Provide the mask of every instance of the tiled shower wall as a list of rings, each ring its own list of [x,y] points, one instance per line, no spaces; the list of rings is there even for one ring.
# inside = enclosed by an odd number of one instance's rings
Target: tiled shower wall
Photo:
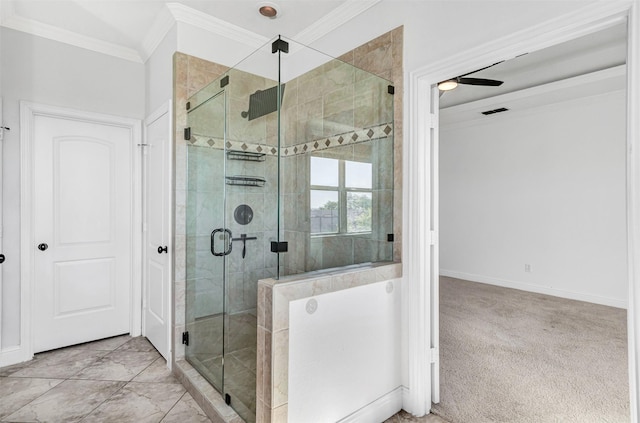
[[[400,262],[402,257],[402,157],[403,135],[403,98],[404,84],[403,61],[403,27],[400,26],[339,57],[342,61],[391,81],[395,87],[394,102],[393,143],[393,231],[394,235],[393,250],[393,262]]]
[[[173,296],[174,300],[173,321],[173,352],[174,361],[183,360],[185,352],[184,347],[181,342],[181,335],[185,330],[186,278],[186,257],[187,245],[186,241],[187,229],[186,223],[187,189],[187,171],[188,167],[187,158],[187,146],[184,140],[183,130],[187,125],[187,112],[186,107],[187,99],[199,91],[227,70],[226,67],[177,52],[174,56],[174,126],[175,130],[174,147],[174,196],[175,200],[174,209],[174,273]]]
[[[186,269],[186,249],[187,147],[182,131],[187,125],[186,103],[189,98],[227,71],[226,67],[177,52],[174,57],[175,189],[174,291],[175,305],[174,315],[175,355],[178,359],[185,355],[179,338],[185,327]],[[353,96],[345,95],[344,90],[356,90],[355,84],[340,84],[340,74],[346,70],[339,63],[331,62],[329,66],[319,68],[288,83],[283,100],[283,138],[285,146],[291,146],[310,139],[330,135],[338,130],[317,124],[325,116],[348,125],[365,124],[366,110],[343,116],[335,116],[345,110],[343,101],[353,101]],[[402,148],[402,109],[403,87],[402,45],[403,29],[399,27],[341,56],[341,60],[391,81],[395,88],[393,134],[393,228],[394,238],[393,249],[394,261],[401,260]],[[300,205],[297,207],[285,207],[282,223],[286,238],[299,245],[303,255],[290,254],[283,264],[289,274],[303,271],[326,266],[321,254],[336,250],[329,239],[318,238],[313,246],[308,236],[308,198],[306,191],[309,181],[301,180],[300,175],[308,175],[308,158],[303,154],[283,158],[283,203]],[[275,113],[248,125],[246,120],[234,122],[247,107],[247,98],[255,90],[272,86],[273,82],[260,77],[238,87],[231,95],[230,135],[257,143],[277,145],[277,123]],[[268,155],[267,162],[261,164],[265,174],[272,174],[269,170],[275,167],[276,158]],[[268,178],[263,193],[277,189],[275,178]],[[275,213],[277,207],[267,206],[263,221],[275,222],[275,216],[268,217],[266,213]],[[262,242],[267,244],[272,236],[266,226]],[[333,84],[333,91],[329,86],[319,87],[316,82],[323,80]],[[320,87],[335,95],[318,95]],[[260,168],[252,168],[253,173],[261,173]],[[333,254],[338,260],[343,254]],[[334,261],[333,265],[340,266],[340,261]],[[237,75],[244,80],[246,75]],[[249,168],[241,171],[249,173]]]
[[[401,230],[402,92],[402,26],[340,57],[340,61],[331,61],[288,82],[282,106],[284,156],[282,160],[282,200],[285,205],[295,204],[295,207],[285,207],[281,221],[285,240],[289,241],[289,251],[283,258],[283,274],[287,275],[369,261],[390,260],[391,245],[387,240],[387,233],[394,233],[393,261],[401,261]],[[309,154],[322,157],[371,162],[375,171],[373,185],[373,233],[369,235],[337,235],[310,237],[309,213]],[[382,133],[382,137],[377,135],[370,141],[345,145],[334,141],[327,149],[324,145],[326,138],[347,133],[349,138],[354,130],[380,126],[389,123],[394,133]],[[387,84],[393,84],[395,89],[393,110],[387,108]],[[306,142],[304,153],[294,151],[295,146],[301,147]],[[391,82],[372,77],[369,72]],[[320,141],[319,148],[309,141]],[[391,122],[391,111],[396,118]]]
[[[226,295],[228,312],[232,314],[243,312],[255,314],[257,291],[257,280],[276,275],[277,256],[270,252],[270,241],[277,241],[277,157],[271,154],[263,157],[265,161],[233,160],[242,156],[235,155],[225,159],[224,144],[234,144],[230,149],[242,151],[245,145],[260,146],[266,150],[277,145],[276,131],[271,130],[276,115],[272,114],[260,119],[249,120],[241,114],[248,109],[250,93],[274,86],[277,82],[234,69],[225,74],[224,94],[219,79],[214,81],[191,100],[191,111],[188,115],[188,125],[191,129],[191,138],[185,141],[188,147],[189,173],[187,200],[187,301],[195,306],[188,308],[188,320],[214,315],[223,312],[223,257],[212,257],[210,249],[211,231],[216,228],[231,230],[233,240],[231,253],[225,257],[228,277]],[[265,178],[265,186],[247,186],[225,185],[225,176],[244,176]],[[252,211],[252,219],[245,224],[235,220],[235,209],[240,206],[249,206]],[[224,248],[222,240],[218,239],[216,243],[219,250]],[[243,242],[240,238],[244,236],[249,239]]]

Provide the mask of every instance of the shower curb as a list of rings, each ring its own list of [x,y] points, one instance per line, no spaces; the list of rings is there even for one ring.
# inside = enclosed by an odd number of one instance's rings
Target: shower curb
[[[182,359],[175,362],[173,369],[173,373],[176,377],[202,409],[209,419],[214,423],[244,423],[244,420],[229,406],[224,401],[220,393],[213,388],[206,379],[199,374],[187,361]]]

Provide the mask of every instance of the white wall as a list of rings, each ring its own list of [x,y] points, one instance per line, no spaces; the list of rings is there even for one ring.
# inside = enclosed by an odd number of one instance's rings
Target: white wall
[[[405,72],[409,72],[476,46],[519,31],[525,28],[536,25],[594,2],[593,0],[561,0],[552,2],[535,0],[499,0],[493,1],[459,0],[407,1],[383,0],[363,13],[312,44],[318,50],[336,57],[400,25],[404,25],[404,42]]]
[[[3,101],[4,123],[11,128],[4,139],[3,180],[3,203],[4,253],[7,259],[2,266],[2,337],[0,341],[3,348],[19,345],[20,341],[20,197],[20,149],[19,100],[26,100],[46,104],[139,119],[144,118],[144,65],[108,56],[1,27],[0,34],[2,41],[0,55],[2,70],[0,85]]]
[[[293,422],[336,422],[351,416],[346,421],[383,421],[398,411],[402,405],[400,361],[400,310],[401,286],[399,280],[391,280],[339,291],[289,302],[289,391],[288,419]],[[307,312],[308,301],[316,301],[317,309],[312,313]]]
[[[628,293],[626,254],[626,127],[624,90],[521,111],[512,111],[488,117],[479,123],[440,128],[440,256],[441,274],[626,308]],[[525,272],[525,264],[531,265],[531,273]]]
[[[173,98],[173,55],[177,49],[177,25],[174,25],[154,51],[145,63],[146,103],[146,111],[145,115],[148,116],[169,100]]]
[[[178,22],[178,51],[216,63],[229,67],[233,67],[245,60],[261,46],[258,45],[252,46],[215,34],[209,32],[182,22]],[[267,63],[263,66],[265,69],[265,75],[263,75],[259,67],[252,67],[251,71],[261,76],[273,76],[273,72],[277,72],[277,67],[273,70],[274,66],[268,64],[269,60],[277,64],[275,55],[265,53],[268,48],[270,53],[270,46],[263,49],[261,49],[257,59],[252,57],[249,62]],[[247,67],[241,67],[242,70],[248,71]]]

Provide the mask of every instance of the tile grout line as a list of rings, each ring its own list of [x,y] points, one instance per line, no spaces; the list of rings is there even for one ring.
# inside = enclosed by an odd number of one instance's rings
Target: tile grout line
[[[83,379],[72,379],[72,377],[78,374],[89,367],[96,363],[100,359],[107,355],[115,350],[97,350],[100,351],[109,351],[108,353],[103,355],[90,364],[80,369],[76,372],[69,376],[65,378],[54,378],[32,377],[21,377],[24,379],[34,379],[57,380],[61,380],[61,382],[52,387],[10,414],[10,415],[15,413],[21,410],[48,393],[57,387],[68,381],[79,380]],[[84,415],[80,421],[84,420],[88,415],[95,411],[95,408],[88,413]],[[31,364],[24,367],[26,368],[31,367],[34,363]],[[17,379],[22,378],[20,377],[14,377]],[[1,421],[6,422],[6,420],[4,419]],[[7,378],[11,377],[9,375]],[[98,405],[99,407],[102,403]]]
[[[185,391],[175,403],[163,416],[159,421],[159,423],[162,423],[169,414],[188,393],[185,388]]]
[[[77,353],[71,349],[74,358],[69,358],[65,352],[54,355],[52,359],[41,368],[37,367],[38,360],[26,366],[22,366],[11,373],[16,373],[26,368],[33,367],[41,371],[12,378],[10,373],[0,378],[10,380],[38,380],[50,382],[56,382],[56,384],[29,401],[0,420],[2,422],[10,422],[6,418],[30,405],[34,408],[39,408],[42,404],[33,404],[42,398],[53,395],[52,391],[64,384],[68,383],[73,384],[79,381],[106,383],[112,383],[111,388],[118,387],[99,403],[81,414],[77,414],[74,421],[83,422],[90,421],[89,417],[106,404],[113,401],[115,397],[123,393],[124,389],[131,386],[135,379],[144,373],[149,372],[148,380],[135,383],[143,385],[154,386],[158,389],[166,385],[175,385],[166,378],[161,370],[155,371],[150,370],[155,365],[161,367],[159,360],[164,358],[159,354],[149,363],[138,371],[129,373],[126,380],[107,380],[108,374],[97,372],[91,378],[91,372],[87,373],[86,378],[80,378],[80,374],[95,366],[99,366],[102,360],[109,356],[113,357],[119,354],[136,353],[146,353],[157,352],[157,350],[144,348],[135,341],[131,345],[132,339],[112,349],[88,349],[80,348],[81,352]],[[156,422],[164,421],[167,417],[185,397],[188,392],[182,388],[182,393],[176,392],[177,396],[173,404],[169,403],[167,411],[158,415]],[[38,374],[46,374],[65,373],[60,371],[56,372],[56,366],[62,366],[72,371],[61,377],[39,377]],[[76,396],[80,401],[82,392],[74,389],[74,384],[62,388],[74,390]],[[88,363],[81,366],[74,371],[74,366],[86,359],[90,359]],[[128,364],[119,363],[129,370],[134,370]],[[132,349],[125,348],[128,343]],[[133,362],[133,368],[137,368]],[[43,359],[47,360],[46,354]],[[155,410],[161,411],[160,407]]]
[[[99,404],[83,416],[79,421],[79,423],[83,421],[100,407],[120,392],[126,387],[129,382],[127,382],[118,389],[106,398]],[[111,350],[106,354],[100,357],[101,359],[105,357],[114,352],[131,341],[131,339],[115,349]],[[87,368],[91,367],[91,364],[80,371],[76,373],[76,375]],[[88,380],[103,381],[98,379],[85,379]],[[81,380],[79,379],[73,379],[76,380]]]

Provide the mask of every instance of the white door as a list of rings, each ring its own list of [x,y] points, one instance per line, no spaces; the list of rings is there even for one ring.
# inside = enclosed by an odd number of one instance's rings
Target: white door
[[[33,171],[33,239],[32,252],[34,260],[33,275],[33,351],[38,352],[126,333],[130,331],[130,298],[132,294],[132,192],[133,188],[132,161],[132,134],[130,128],[60,116],[36,115],[33,120]]]
[[[144,250],[143,301],[143,333],[170,364],[171,292],[170,288],[172,247],[169,243],[171,239],[171,136],[170,101],[147,119],[144,152],[144,180],[145,198],[143,227],[145,231]]]

